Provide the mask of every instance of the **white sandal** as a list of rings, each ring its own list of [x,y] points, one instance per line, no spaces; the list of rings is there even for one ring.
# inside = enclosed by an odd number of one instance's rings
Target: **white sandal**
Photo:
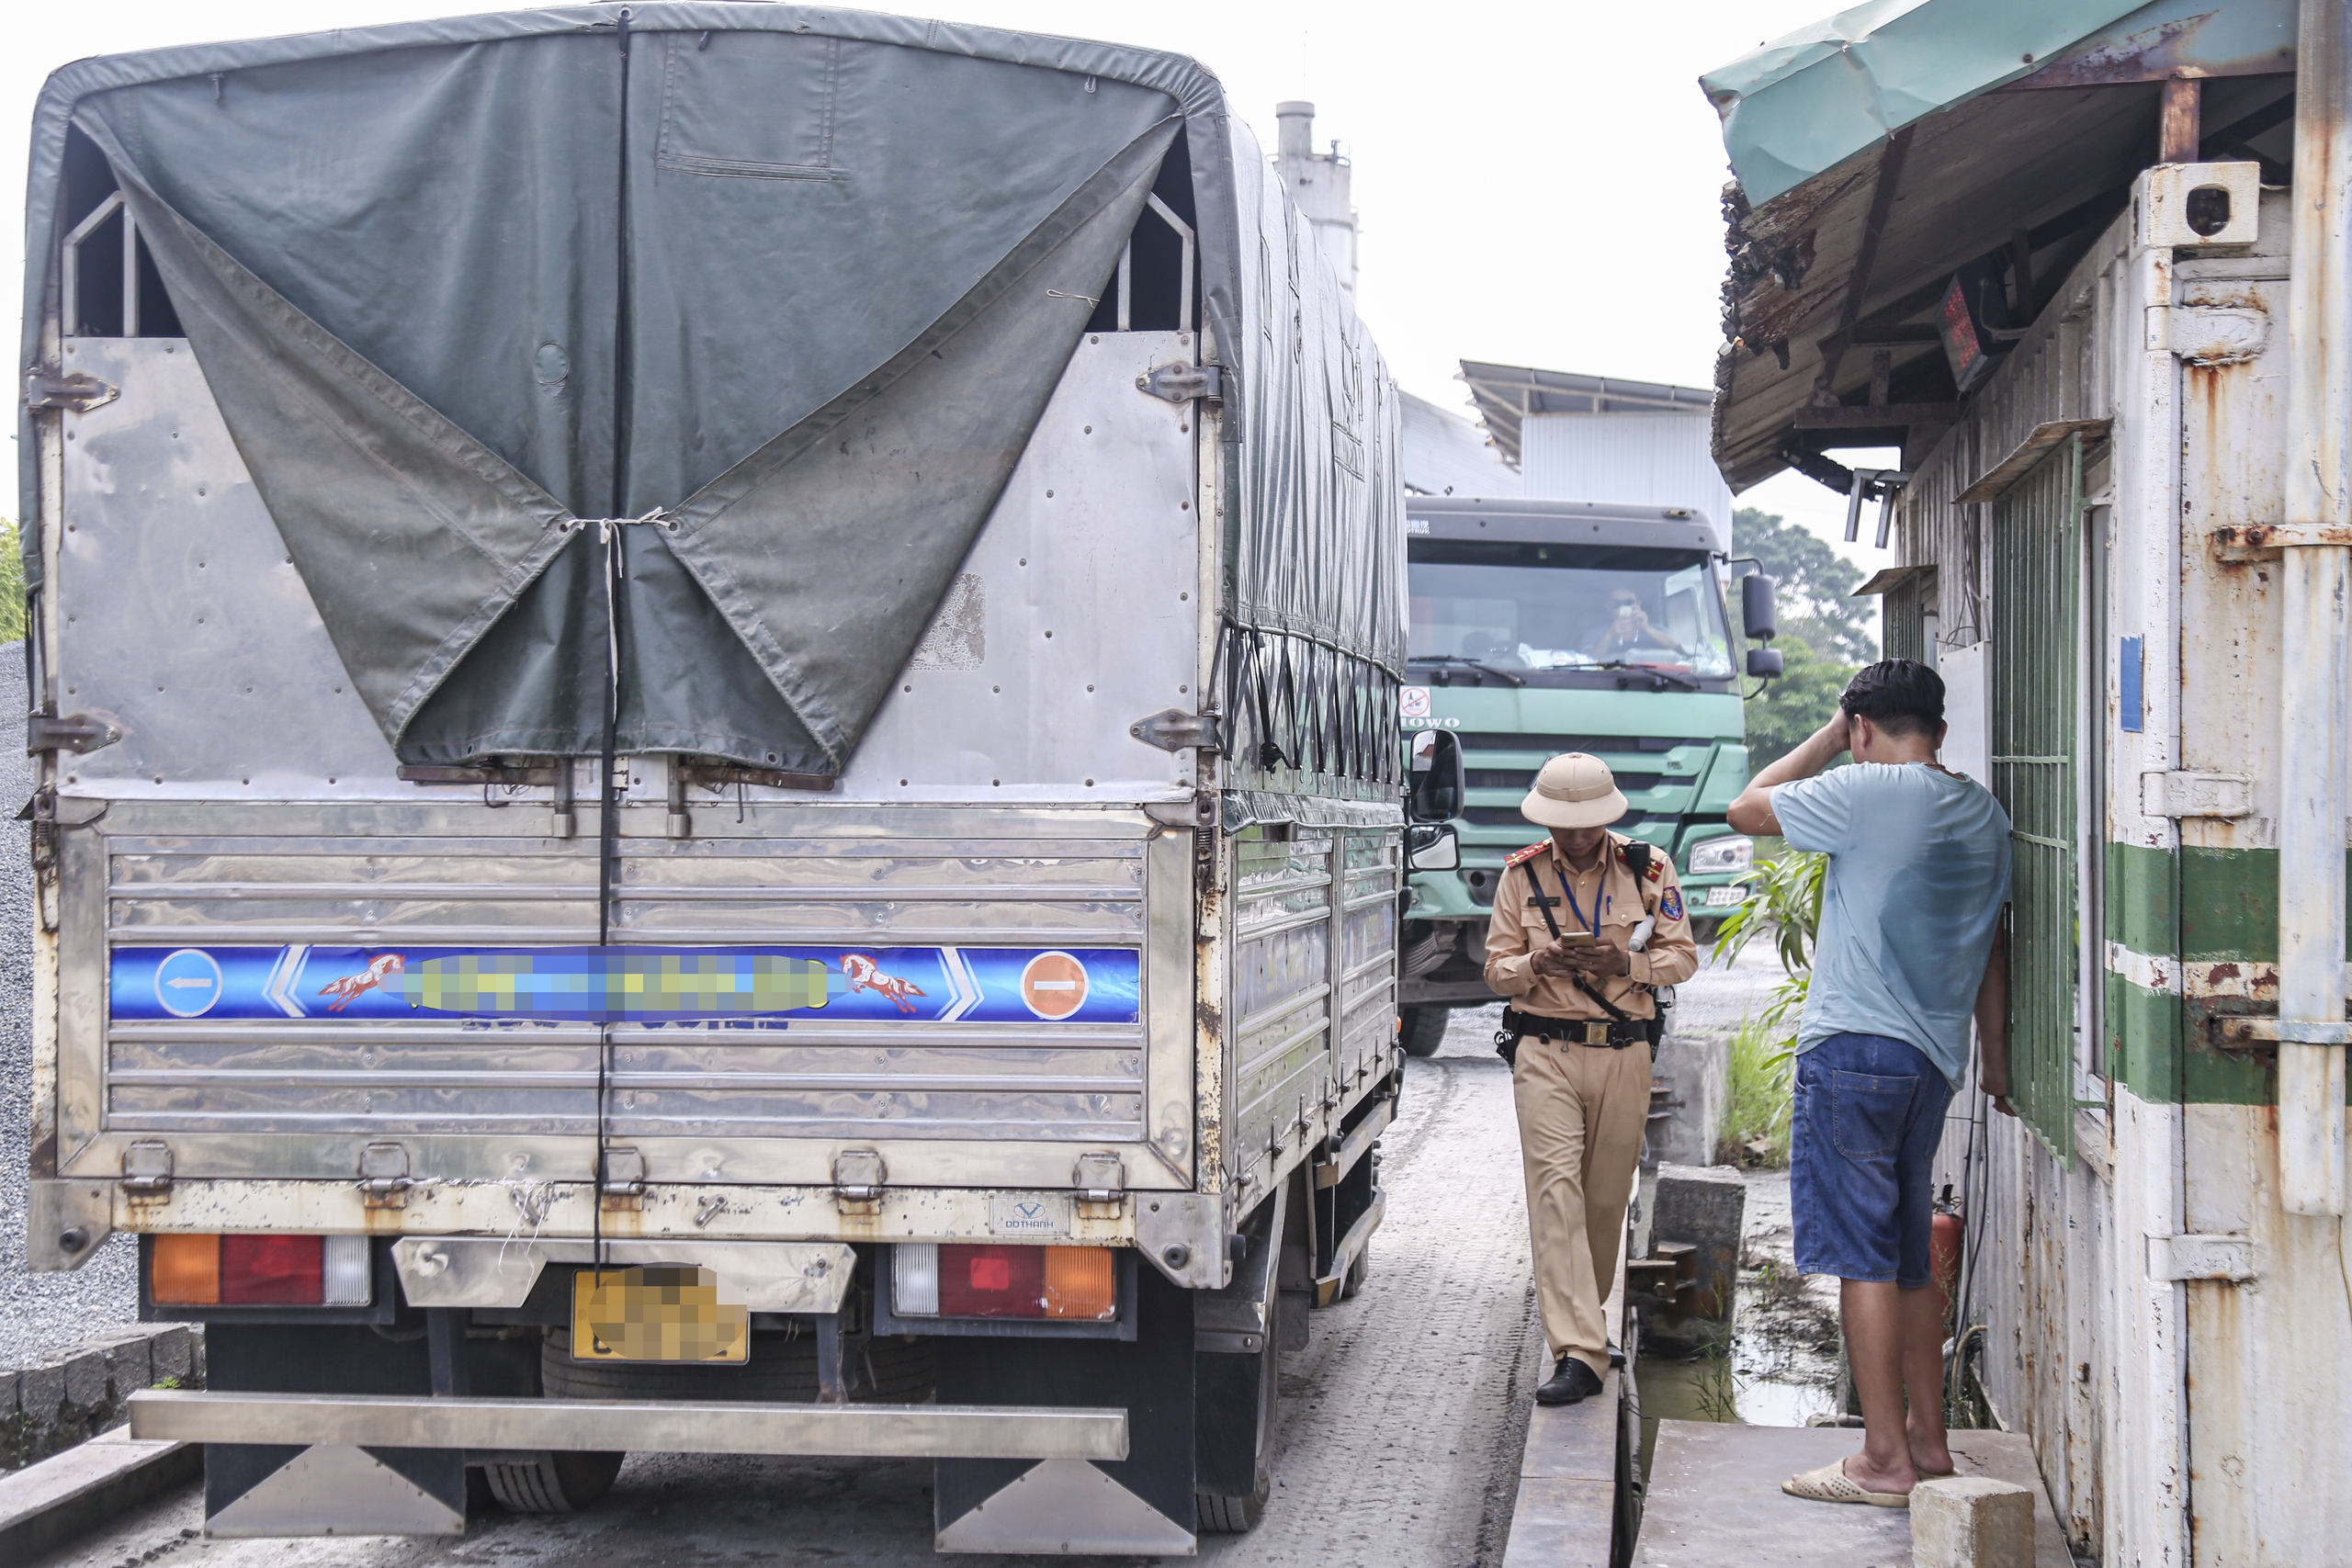
[[[1857,1504],[1884,1507],[1908,1508],[1908,1494],[1874,1492],[1861,1486],[1846,1473],[1842,1459],[1819,1469],[1792,1477],[1781,1484],[1783,1493],[1802,1499],[1826,1503]]]

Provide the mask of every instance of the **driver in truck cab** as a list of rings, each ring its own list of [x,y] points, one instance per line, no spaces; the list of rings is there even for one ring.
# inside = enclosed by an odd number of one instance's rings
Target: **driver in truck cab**
[[[1607,616],[1584,651],[1597,660],[1622,659],[1637,648],[1659,645],[1663,639],[1670,647],[1672,642],[1653,627],[1636,592],[1629,587],[1619,587],[1611,592]]]
[[[1600,1391],[1612,1355],[1603,1314],[1649,1110],[1653,1054],[1664,1027],[1656,992],[1691,976],[1699,955],[1670,856],[1608,830],[1628,809],[1605,762],[1571,752],[1547,761],[1521,805],[1521,814],[1551,835],[1510,857],[1496,891],[1487,943],[1486,981],[1509,999],[1496,1045],[1511,1066],[1541,1319],[1555,1369],[1535,1395],[1542,1404],[1569,1404]]]

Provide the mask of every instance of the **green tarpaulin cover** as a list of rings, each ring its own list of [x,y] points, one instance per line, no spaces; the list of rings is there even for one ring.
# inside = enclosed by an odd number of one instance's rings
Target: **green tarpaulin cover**
[[[35,116],[26,363],[40,364],[68,136],[86,136],[110,165],[232,434],[355,683],[405,762],[598,750],[609,637],[618,634],[618,749],[705,754],[802,774],[837,775],[994,505],[1179,138],[1191,167],[1206,315],[1228,368],[1228,422],[1245,479],[1230,613],[1240,626],[1298,634],[1393,673],[1402,651],[1394,483],[1365,463],[1395,447],[1383,370],[1334,289],[1298,270],[1319,264],[1213,77],[1190,61],[1149,51],[864,14],[705,2],[586,6],[90,60],[52,76]],[[28,440],[25,516],[40,515]]]

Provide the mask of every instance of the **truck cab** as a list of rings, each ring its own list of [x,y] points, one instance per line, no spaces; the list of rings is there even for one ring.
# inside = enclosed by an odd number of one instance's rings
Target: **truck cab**
[[[1724,525],[1690,509],[1539,500],[1415,496],[1408,500],[1408,667],[1400,714],[1407,735],[1432,728],[1453,732],[1461,746],[1467,786],[1457,829],[1460,869],[1414,874],[1401,934],[1403,1040],[1410,1052],[1434,1051],[1450,1010],[1497,1000],[1483,978],[1485,932],[1505,858],[1543,834],[1522,818],[1518,806],[1546,759],[1583,750],[1608,762],[1631,809],[1613,829],[1671,855],[1702,935],[1747,897],[1736,879],[1751,866],[1753,843],[1729,828],[1725,811],[1748,777],[1736,655],[1724,601],[1729,569]]]

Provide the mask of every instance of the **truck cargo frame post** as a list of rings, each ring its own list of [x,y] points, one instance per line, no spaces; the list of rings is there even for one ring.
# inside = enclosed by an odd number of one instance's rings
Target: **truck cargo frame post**
[[[1393,721],[1406,659],[1396,392],[1343,287],[1212,76],[1174,55],[854,13],[659,4],[572,7],[82,62],[51,77],[34,120],[26,488],[37,918],[32,1266],[74,1269],[113,1231],[139,1235],[141,1315],[208,1325],[209,1386],[135,1397],[132,1431],[207,1444],[206,1529],[218,1535],[462,1532],[470,1475],[511,1511],[592,1506],[632,1450],[931,1458],[941,1551],[1173,1554],[1258,1522],[1272,1492],[1278,1354],[1363,1281],[1385,1205],[1373,1151],[1393,1111],[1407,769]]]

